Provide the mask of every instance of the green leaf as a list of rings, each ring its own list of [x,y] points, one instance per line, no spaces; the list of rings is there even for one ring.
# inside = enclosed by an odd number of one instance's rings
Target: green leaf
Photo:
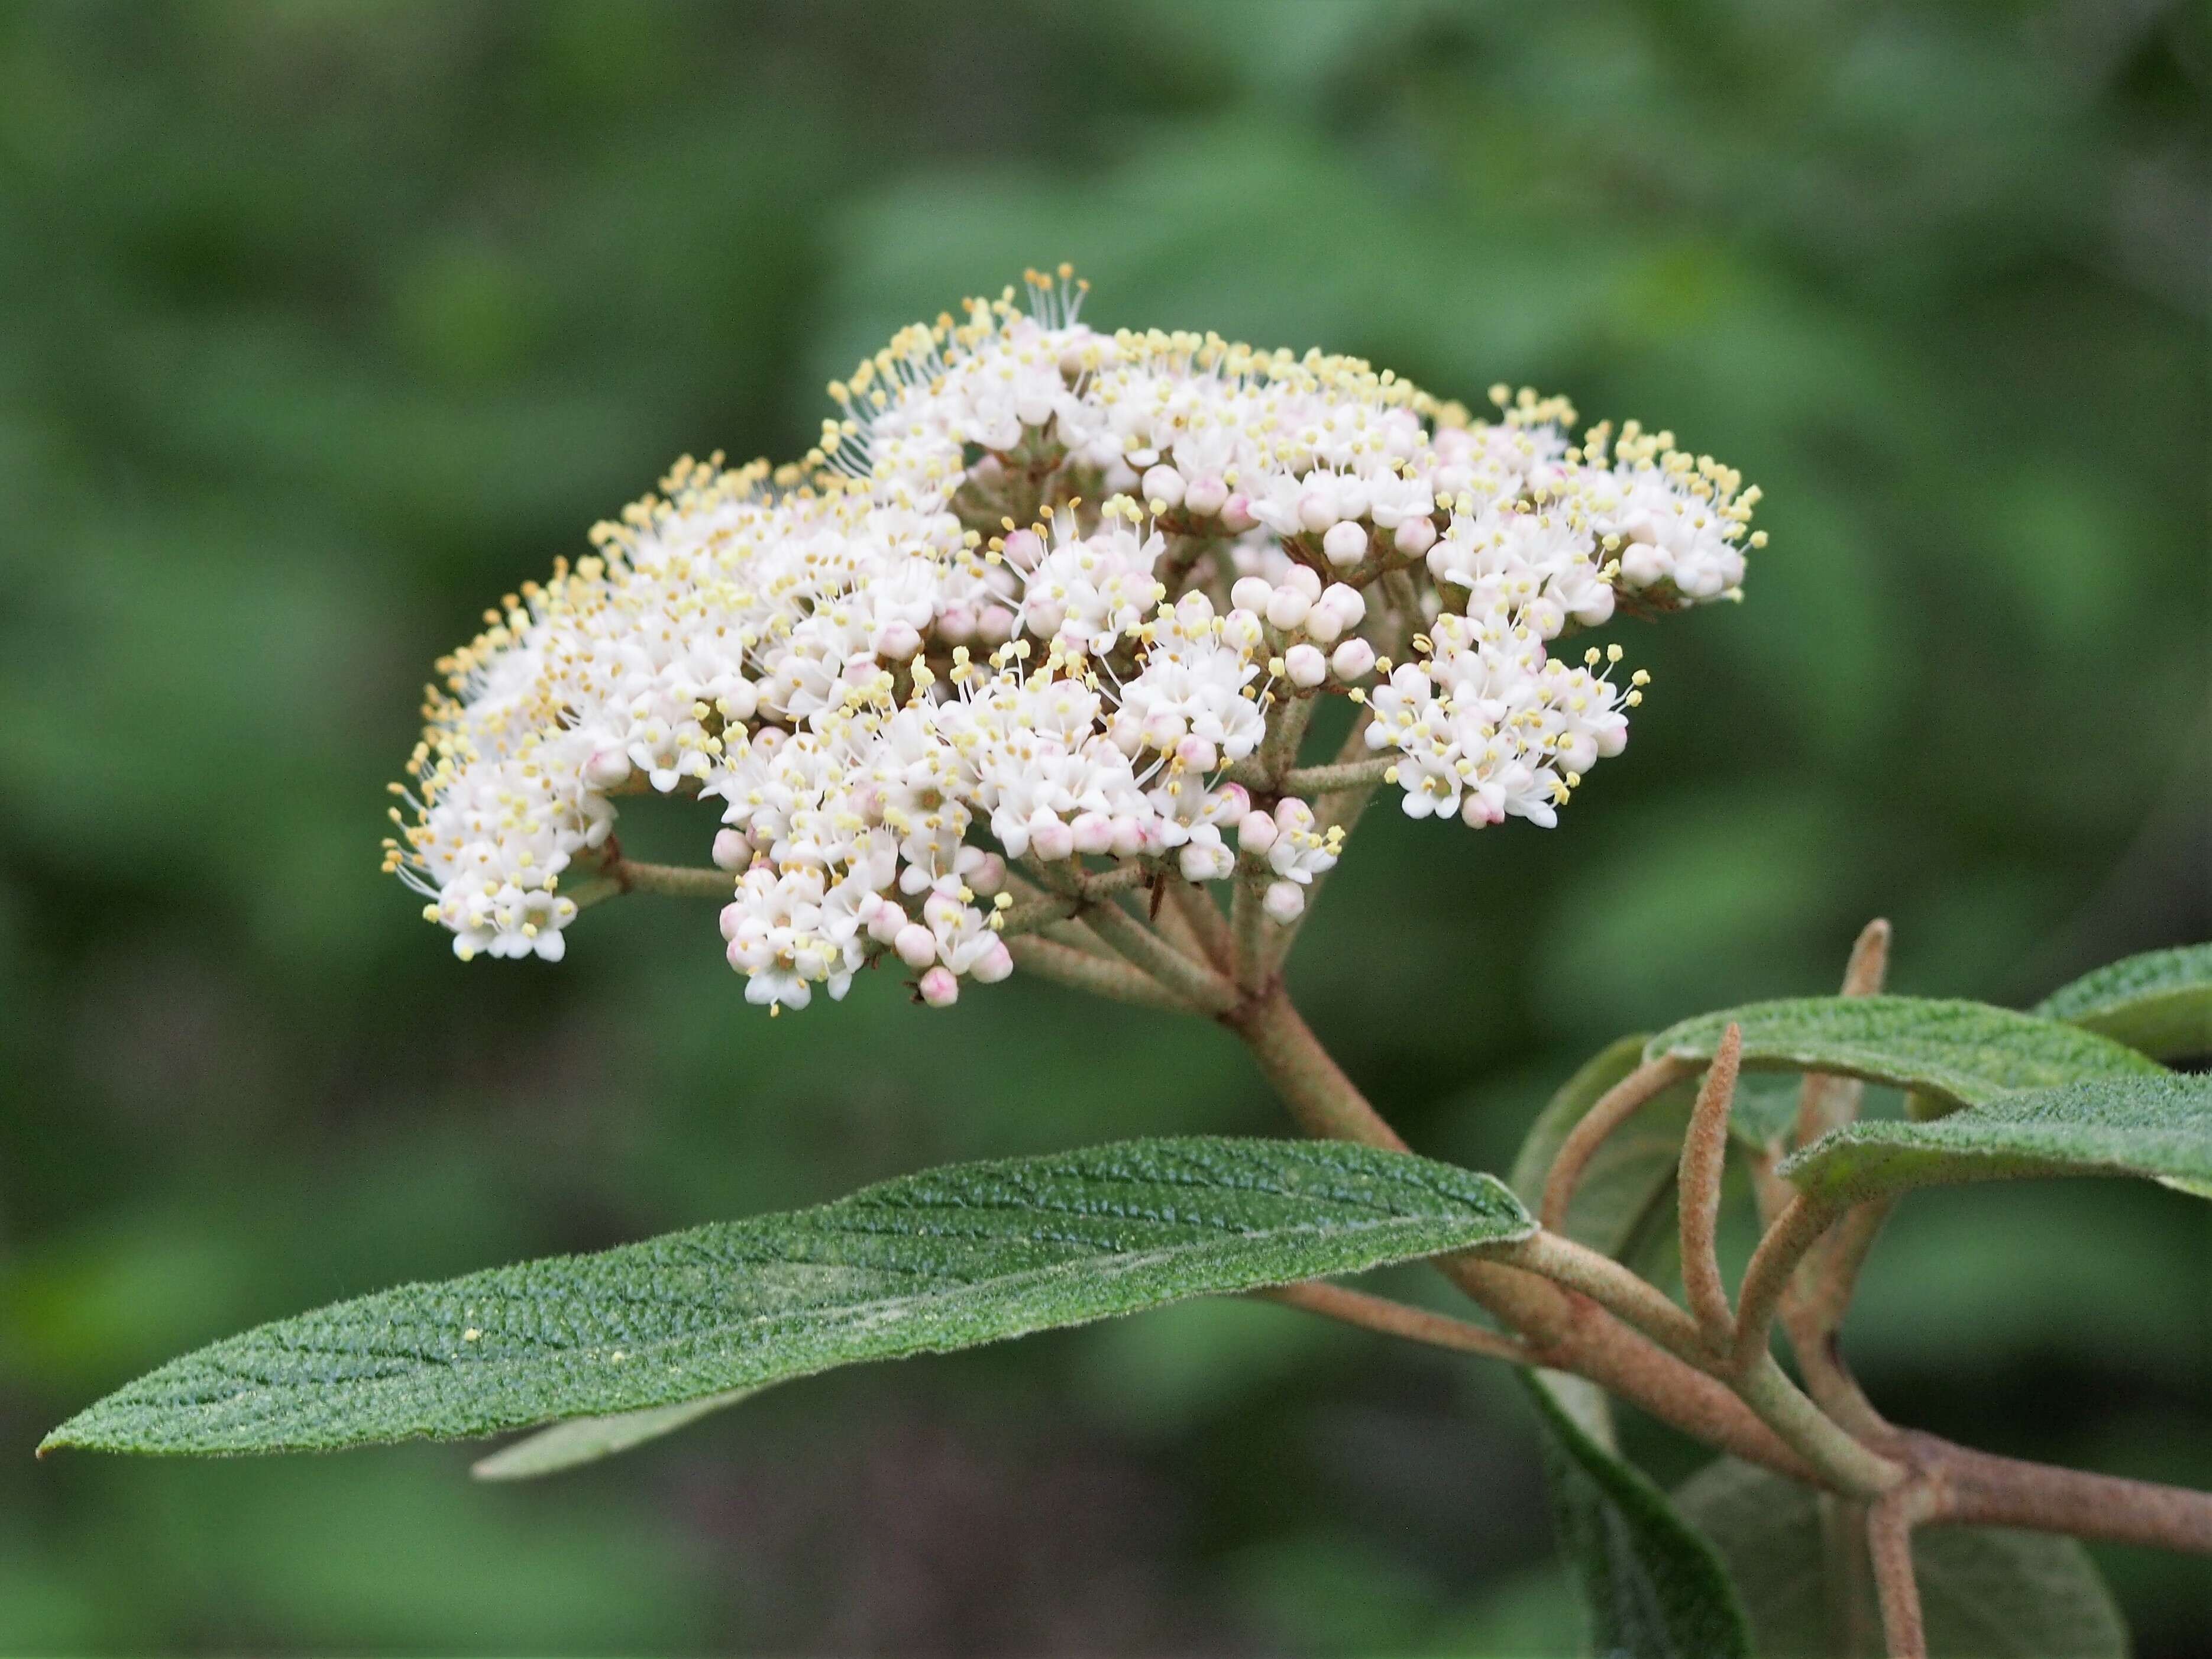
[[[1546,1428],[1545,1461],[1559,1536],[1581,1583],[1599,1650],[1636,1659],[1742,1659],[1751,1652],[1746,1617],[1717,1553],[1648,1478],[1617,1455],[1605,1395],[1592,1384],[1560,1373],[1537,1370],[1522,1373]]]
[[[1971,1001],[1886,996],[1792,999],[1753,1004],[1686,1021],[1651,1039],[1647,1053],[1709,1060],[1730,1022],[1741,1025],[1746,1067],[1834,1073],[1910,1089],[1956,1105],[1977,1105],[2010,1093],[2100,1079],[2160,1074],[2158,1063],[2110,1039],[2060,1022]]]
[[[1933,1121],[1862,1121],[1835,1130],[1782,1163],[1778,1171],[1807,1194],[1839,1202],[1854,1202],[1925,1185],[2052,1176],[2136,1175],[2199,1192],[2212,1177],[2212,1077],[2166,1073],[2010,1095]]]
[[[535,1479],[617,1455],[675,1431],[703,1417],[757,1395],[760,1389],[750,1387],[676,1404],[620,1413],[572,1419],[535,1432],[476,1462],[470,1471],[477,1479],[496,1481]]]
[[[484,1435],[560,1419],[672,1406],[860,1361],[952,1350],[1214,1293],[1232,1292],[1528,1237],[1534,1224],[1512,1194],[1494,1178],[1405,1154],[1336,1144],[1196,1138],[1130,1142],[1049,1157],[950,1167],[888,1182],[824,1206],[701,1228],[592,1255],[552,1258],[366,1297],[252,1330],[171,1363],[96,1404],[52,1433],[45,1444],[179,1455],[326,1449],[379,1441]]]
[[[2087,1552],[2072,1538],[1999,1529],[1947,1528],[1916,1531],[1912,1549],[1931,1659],[2125,1659],[2130,1642],[2119,1611]],[[1816,1493],[1782,1477],[1725,1457],[1707,1467],[1675,1492],[1676,1507],[1716,1547],[1741,1597],[1760,1659],[1815,1659],[1844,1652],[1838,1613],[1856,1591],[1831,1586]],[[1860,1607],[1862,1622],[1874,1616],[1871,1607]]]
[[[2092,1030],[2163,1060],[2212,1054],[2212,942],[2136,955],[2100,968],[2054,992],[2034,1008],[2034,1013]]]

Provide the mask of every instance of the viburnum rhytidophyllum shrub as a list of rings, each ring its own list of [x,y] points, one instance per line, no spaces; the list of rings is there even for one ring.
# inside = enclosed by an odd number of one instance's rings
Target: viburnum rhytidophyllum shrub
[[[386,860],[462,956],[561,957],[585,908],[635,889],[716,899],[727,957],[753,1004],[799,1009],[882,963],[934,1008],[1016,971],[1225,1026],[1243,1040],[1311,1141],[1160,1139],[908,1176],[832,1204],[358,1299],[247,1333],[168,1364],[64,1425],[46,1443],[181,1454],[276,1450],[554,1425],[485,1460],[486,1475],[536,1474],[625,1448],[777,1381],[859,1360],[958,1347],[1208,1294],[1261,1293],[1329,1317],[1523,1366],[1547,1434],[1558,1520],[1606,1650],[1663,1655],[1844,1651],[1877,1625],[1893,1652],[2121,1652],[2125,1636],[2074,1534],[2212,1553],[2212,1501],[2201,1493],[2002,1460],[1889,1424],[1850,1377],[1835,1338],[1882,1216],[1912,1187],[2023,1176],[2125,1172],[2212,1193],[2212,1085],[2160,1062],[2212,1049],[2212,951],[2200,946],[2116,964],[2030,1012],[1881,995],[1887,927],[1863,935],[1839,996],[1757,1004],[1613,1044],[1537,1117],[1510,1183],[1414,1156],[1319,1045],[1283,990],[1282,962],[1372,794],[1385,790],[1413,817],[1551,827],[1598,761],[1620,753],[1647,678],[1583,630],[1741,596],[1756,492],[1726,465],[1634,424],[1582,426],[1565,400],[1494,388],[1484,419],[1354,358],[1256,349],[1207,334],[1094,331],[1066,270],[902,333],[839,384],[817,447],[793,466],[679,461],[657,492],[592,530],[593,551],[508,595],[442,669]],[[1670,1499],[1613,1449],[1609,1392],[1727,1454]],[[648,790],[698,799],[702,866],[675,868],[626,859],[615,833],[620,797]],[[1488,1317],[1455,1319],[1326,1281],[1414,1258],[1431,1260]],[[1724,1167],[1747,1166],[1765,1234],[1731,1292],[1713,1243]],[[1794,1110],[1735,1089],[1744,1067],[1804,1074]],[[1908,1090],[1909,1119],[1860,1121],[1860,1079]]]

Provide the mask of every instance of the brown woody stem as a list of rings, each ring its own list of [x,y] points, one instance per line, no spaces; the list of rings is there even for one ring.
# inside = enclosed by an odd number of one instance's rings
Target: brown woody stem
[[[1867,1537],[1873,1572],[1881,1608],[1886,1649],[1891,1659],[1925,1659],[1927,1652],[1920,1598],[1912,1560],[1911,1535],[1914,1525],[1926,1516],[1926,1489],[1916,1484],[1900,1486],[1875,1500],[1868,1510]]]

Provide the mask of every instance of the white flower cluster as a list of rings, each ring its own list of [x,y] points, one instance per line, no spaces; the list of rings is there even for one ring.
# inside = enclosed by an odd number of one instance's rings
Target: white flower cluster
[[[1320,699],[1366,705],[1335,776],[1396,782],[1408,813],[1547,823],[1597,757],[1619,752],[1643,677],[1618,686],[1595,651],[1571,667],[1547,648],[1567,629],[1736,594],[1753,491],[1728,469],[1631,426],[1571,435],[1572,410],[1524,392],[1484,422],[1355,359],[1256,350],[1208,335],[1095,331],[1080,323],[1066,274],[907,331],[830,392],[843,411],[798,467],[679,463],[655,495],[594,532],[596,552],[507,598],[478,639],[445,662],[388,864],[420,890],[460,954],[560,958],[580,877],[616,870],[611,797],[641,789],[692,792],[720,809],[712,860],[731,878],[721,931],[753,1002],[804,1006],[817,988],[838,997],[872,957],[896,955],[933,1005],[1012,969],[1002,925],[1021,879],[1133,860],[1195,883],[1249,878],[1277,925],[1299,915],[1308,884],[1334,862],[1341,835],[1293,787],[1298,734]]]

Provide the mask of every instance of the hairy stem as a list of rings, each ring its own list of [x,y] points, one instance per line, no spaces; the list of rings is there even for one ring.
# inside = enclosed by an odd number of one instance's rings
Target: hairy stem
[[[1748,1368],[1755,1356],[1765,1356],[1775,1314],[1804,1255],[1837,1218],[1836,1209],[1799,1194],[1793,1198],[1759,1242],[1748,1265],[1739,1293],[1734,1354],[1735,1364]]]
[[[1868,1510],[1867,1537],[1874,1578],[1880,1603],[1886,1648],[1891,1659],[1925,1659],[1927,1650],[1919,1595],[1911,1553],[1911,1530],[1923,1514],[1924,1489],[1907,1485],[1875,1499]]]
[[[1181,1013],[1203,1013],[1203,1010],[1125,961],[1099,957],[1035,934],[1010,937],[1006,943],[1017,964],[1024,971],[1115,1000]]]
[[[1737,1024],[1730,1023],[1698,1091],[1678,1165],[1680,1246],[1685,1293],[1709,1352],[1726,1354],[1731,1346],[1735,1326],[1717,1255],[1717,1231],[1728,1142],[1729,1119],[1741,1055],[1741,1035]]]
[[[617,882],[622,890],[644,892],[678,897],[717,899],[726,903],[735,896],[736,877],[732,872],[713,867],[678,866],[617,859],[605,866],[605,873]]]
[[[1820,1073],[1808,1073],[1802,1085],[1793,1139],[1800,1147],[1857,1117],[1863,1087],[1858,1080]],[[1892,933],[1888,921],[1878,918],[1869,922],[1858,936],[1849,957],[1840,994],[1850,998],[1879,994],[1885,982]]]
[[[2212,1493],[2018,1461],[1967,1448],[1918,1431],[1905,1431],[1898,1437],[1907,1456],[1928,1474],[1934,1492],[1929,1522],[2011,1527],[2212,1556]]]
[[[1232,963],[1229,925],[1210,892],[1205,888],[1181,878],[1171,879],[1168,890],[1168,902],[1174,907],[1195,939],[1206,959],[1218,971],[1229,972]]]
[[[1765,1425],[1721,1382],[1645,1340],[1595,1303],[1533,1273],[1468,1253],[1439,1260],[1437,1265],[1477,1303],[1523,1337],[1538,1364],[1574,1372],[1711,1445],[1800,1480],[1817,1479],[1812,1466]],[[1406,1145],[1338,1066],[1277,985],[1222,1018],[1243,1040],[1302,1128],[1318,1138],[1340,1139],[1399,1151]]]
[[[1599,1098],[1560,1144],[1547,1176],[1540,1206],[1540,1217],[1547,1228],[1557,1229],[1564,1222],[1577,1186],[1589,1161],[1607,1138],[1666,1088],[1696,1071],[1695,1062],[1677,1057],[1665,1056],[1642,1064]]]
[[[1237,993],[1231,982],[1206,965],[1182,954],[1117,904],[1109,901],[1084,912],[1085,921],[1104,939],[1142,970],[1205,1012],[1220,1015],[1237,1005]]]
[[[1394,751],[1387,755],[1346,763],[1340,762],[1292,769],[1284,776],[1281,786],[1284,793],[1307,798],[1370,787],[1383,781],[1385,773],[1404,757]]]
[[[1265,1289],[1252,1294],[1369,1329],[1431,1346],[1489,1356],[1524,1365],[1534,1363],[1529,1350],[1522,1342],[1467,1322],[1318,1279]]]

